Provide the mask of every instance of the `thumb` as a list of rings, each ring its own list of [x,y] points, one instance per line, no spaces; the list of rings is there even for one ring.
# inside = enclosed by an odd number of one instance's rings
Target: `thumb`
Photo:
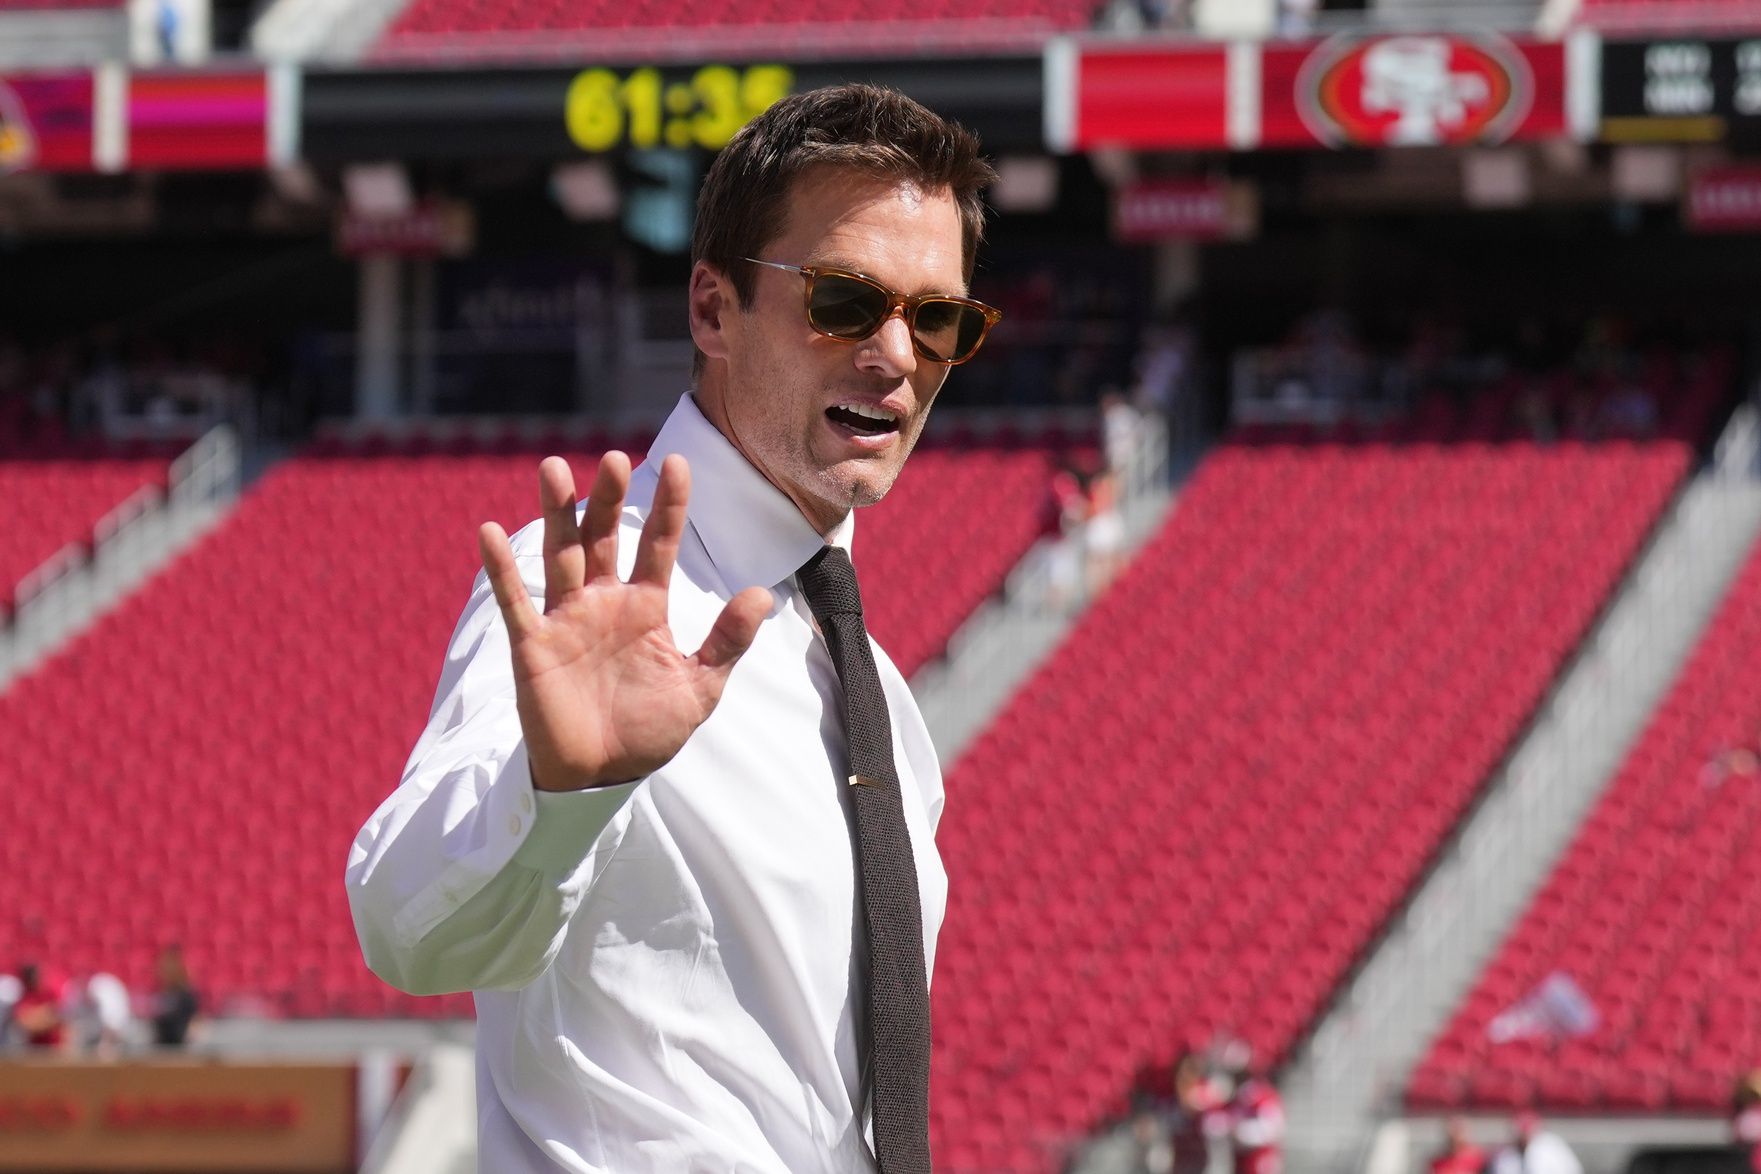
[[[717,689],[739,658],[750,646],[762,621],[772,606],[772,594],[764,587],[752,587],[741,592],[728,602],[696,654],[691,659],[700,667],[711,671],[717,679]]]

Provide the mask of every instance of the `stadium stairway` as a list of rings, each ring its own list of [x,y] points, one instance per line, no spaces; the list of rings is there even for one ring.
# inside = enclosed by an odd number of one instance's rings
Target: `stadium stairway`
[[[944,768],[950,767],[970,740],[987,725],[1017,687],[1060,642],[1087,600],[1081,592],[1069,600],[1060,599],[1056,582],[1059,564],[1080,566],[1083,555],[1076,536],[1047,539],[1028,552],[1010,574],[1003,593],[974,612],[951,637],[942,658],[930,662],[911,677],[911,685]],[[1171,503],[1169,433],[1160,419],[1145,418],[1136,448],[1121,476],[1120,509],[1125,528],[1125,560],[1158,529]],[[1195,451],[1177,462],[1176,474],[1190,470],[1198,456]]]
[[[1525,736],[1492,780],[1438,863],[1286,1071],[1282,1084],[1288,1113],[1290,1168],[1317,1173],[1364,1169],[1367,1152],[1378,1174],[1399,1174],[1409,1167],[1383,1145],[1368,1151],[1379,1119],[1393,1108],[1414,1066],[1543,881],[1598,796],[1602,793],[1683,662],[1761,530],[1761,481],[1756,472],[1757,419],[1753,405],[1733,416],[1713,465],[1694,478],[1673,504]],[[1399,1133],[1403,1150],[1439,1139],[1422,1130]]]
[[[70,547],[32,574],[41,581],[9,620],[0,624],[0,693],[8,683],[81,633],[224,518],[238,494],[241,482],[241,447],[232,429],[221,426],[204,435],[172,463],[164,492],[138,493],[98,522],[91,551]]]

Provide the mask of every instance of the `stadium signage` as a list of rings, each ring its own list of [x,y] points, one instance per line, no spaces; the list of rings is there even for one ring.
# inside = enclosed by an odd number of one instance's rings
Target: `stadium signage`
[[[94,167],[94,77],[88,72],[0,78],[0,175],[29,170],[60,171],[91,171]]]
[[[470,252],[475,240],[475,222],[468,205],[431,200],[422,202],[401,215],[375,216],[346,211],[339,217],[335,237],[338,252],[349,257],[384,255],[415,257],[458,256]]]
[[[357,1168],[357,1070],[352,1063],[278,1063],[227,1062],[179,1058],[109,1061],[25,1058],[0,1066],[0,1171],[61,1170],[248,1174],[344,1174]]]
[[[1402,35],[1365,39],[1335,38],[1314,49],[1304,61],[1296,79],[1296,110],[1310,133],[1327,146],[1426,146],[1500,142],[1509,139],[1533,103],[1533,77],[1523,57],[1507,39],[1494,35]]]
[[[1601,137],[1610,141],[1714,141],[1733,136],[1761,137],[1761,38],[1682,38],[1648,41],[1607,41],[1602,45],[1601,100]]]
[[[564,105],[564,118],[571,142],[583,151],[597,153],[624,146],[647,148],[662,146],[719,150],[743,126],[793,89],[793,73],[787,66],[771,64],[742,67],[709,64],[694,71],[688,80],[665,81],[660,70],[650,65],[624,73],[604,68],[585,69],[570,81]]]
[[[1124,243],[1147,243],[1176,239],[1212,241],[1248,235],[1238,200],[1229,184],[1219,179],[1160,179],[1139,181],[1120,189],[1114,204],[1114,238]]]
[[[1560,41],[1516,40],[1489,33],[1340,36],[1306,47],[1267,46],[1261,54],[1257,146],[1365,148],[1486,144],[1518,139],[1564,137],[1566,130],[1566,53]]]
[[[1706,169],[1693,174],[1684,205],[1684,217],[1688,228],[1700,232],[1761,232],[1761,166],[1731,166]]]
[[[1489,32],[1343,36],[1299,44],[1243,42],[1220,46],[1076,39],[1052,43],[1046,55],[1047,144],[1057,151],[1108,147],[1142,150],[1247,150],[1259,148],[1368,148],[1477,144],[1566,136],[1567,57],[1562,42],[1507,38]]]
[[[841,81],[866,81],[895,87],[974,128],[992,152],[1041,148],[1042,68],[1038,55],[973,59],[933,58],[854,61],[733,61],[575,68],[478,67],[453,69],[310,70],[300,78],[299,157],[326,163],[392,159],[407,161],[515,158],[559,161],[656,149],[718,150],[750,119],[783,95]]]

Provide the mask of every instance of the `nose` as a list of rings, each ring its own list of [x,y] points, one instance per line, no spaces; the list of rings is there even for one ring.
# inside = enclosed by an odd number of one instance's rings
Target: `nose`
[[[896,309],[873,335],[857,346],[856,363],[859,369],[876,372],[890,379],[906,377],[914,373],[917,363],[917,356],[912,344],[909,328],[901,309]]]

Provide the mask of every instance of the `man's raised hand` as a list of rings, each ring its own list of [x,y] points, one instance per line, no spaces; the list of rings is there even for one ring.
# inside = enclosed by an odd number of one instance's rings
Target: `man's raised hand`
[[[685,657],[674,644],[668,621],[668,588],[685,522],[690,476],[685,458],[672,454],[662,464],[652,506],[639,539],[632,576],[626,584],[617,575],[619,523],[630,478],[630,460],[622,452],[602,457],[581,524],[577,524],[575,487],[569,464],[560,457],[545,458],[539,470],[545,577],[544,609],[541,615],[526,590],[503,528],[491,521],[479,529],[480,556],[509,631],[517,704],[534,785],[543,790],[572,791],[640,778],[668,762],[717,705],[731,668],[750,645],[772,601],[763,587],[747,588],[727,603],[698,652]]]

